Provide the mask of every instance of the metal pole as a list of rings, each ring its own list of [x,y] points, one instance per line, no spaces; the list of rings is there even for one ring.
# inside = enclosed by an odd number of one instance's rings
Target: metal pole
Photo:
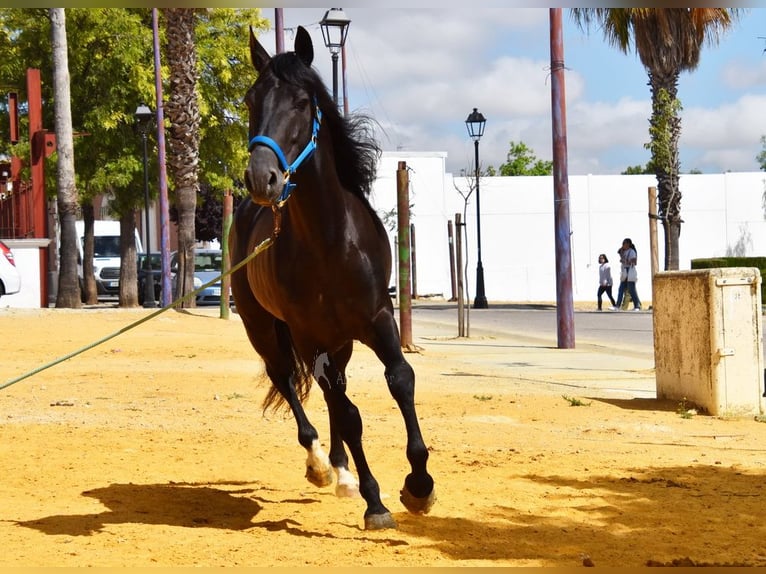
[[[151,262],[150,224],[149,205],[148,159],[147,142],[147,132],[149,125],[142,126],[143,156],[144,184],[145,214],[145,228],[146,244],[145,246],[146,256],[144,260],[144,269],[145,273],[144,286],[144,295],[143,308],[152,308],[156,307],[154,288],[154,280]]]
[[[462,221],[462,217],[460,213],[455,213],[456,239],[456,251],[457,279],[457,293],[458,325],[458,337],[466,337],[465,320],[465,310],[464,291],[463,274],[462,239],[462,228],[465,224]]]
[[[550,8],[551,93],[553,160],[554,210],[556,261],[556,276],[558,340],[558,348],[574,348],[574,314],[572,292],[571,237],[571,229],[569,213],[569,198],[567,160],[566,119],[562,19],[562,8]]]
[[[166,164],[163,95],[161,73],[158,18],[157,7],[152,9],[155,78],[156,104],[157,138],[159,173],[159,199],[161,236],[160,241],[161,265],[161,305],[166,308],[173,301],[172,292],[170,261],[170,236],[169,205]]]
[[[477,232],[477,288],[474,303],[474,308],[479,309],[484,309],[489,308],[485,294],[484,276],[481,252],[480,196],[479,142],[477,138],[474,142],[475,146],[475,165],[476,187]]]
[[[456,288],[456,280],[455,257],[454,239],[453,228],[453,224],[451,220],[447,221],[449,257],[451,282],[451,296],[450,301],[457,301]]]
[[[332,56],[333,74],[333,100],[336,106],[338,105],[338,52],[333,51],[331,55]]]
[[[349,116],[348,94],[347,83],[346,58],[345,44],[341,47],[342,75],[343,99],[343,104],[344,116]]]
[[[275,27],[276,49],[277,53],[284,53],[284,36],[283,13],[283,8],[275,8]]]

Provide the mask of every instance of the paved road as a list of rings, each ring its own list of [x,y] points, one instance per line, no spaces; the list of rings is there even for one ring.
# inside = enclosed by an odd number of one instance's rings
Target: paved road
[[[652,311],[601,311],[574,311],[575,349],[585,344],[617,349],[621,351],[654,357],[654,351]],[[549,342],[556,347],[558,343],[558,319],[555,305],[516,304],[497,304],[488,309],[469,309],[470,334],[510,334]],[[417,323],[439,325],[448,332],[451,325],[453,334],[457,335],[457,308],[455,303],[418,303],[413,308],[413,321]],[[766,364],[766,339],[764,345],[764,364]]]
[[[580,343],[618,346],[624,349],[632,348],[637,351],[653,353],[653,336],[652,315],[650,311],[633,312],[629,311],[616,312],[606,311],[574,311],[575,347]],[[543,305],[508,304],[494,306],[487,310],[469,309],[470,335],[480,334],[505,333],[552,341],[555,346],[558,340],[558,319],[555,307]],[[413,321],[424,324],[454,325],[454,334],[457,335],[457,308],[455,304],[427,304],[418,304],[413,307]]]

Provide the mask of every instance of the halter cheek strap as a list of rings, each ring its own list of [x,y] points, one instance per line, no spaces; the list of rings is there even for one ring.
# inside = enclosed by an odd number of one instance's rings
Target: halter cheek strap
[[[296,185],[290,181],[291,175],[297,170],[299,166],[313,154],[317,146],[317,139],[322,117],[322,113],[318,106],[317,98],[314,98],[315,111],[311,138],[303,150],[291,164],[288,164],[285,156],[279,145],[270,137],[263,135],[254,136],[249,142],[247,151],[251,152],[258,145],[264,145],[273,151],[279,161],[280,167],[283,171],[283,179],[284,185],[277,204],[279,208],[286,202]]]

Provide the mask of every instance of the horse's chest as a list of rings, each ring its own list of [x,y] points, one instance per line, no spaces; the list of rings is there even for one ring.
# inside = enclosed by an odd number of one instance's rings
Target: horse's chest
[[[273,314],[285,320],[291,313],[305,316],[310,315],[320,319],[324,316],[328,320],[336,313],[334,308],[338,303],[355,297],[352,278],[358,271],[350,272],[348,268],[341,270],[333,266],[332,262],[293,254],[290,258],[266,260],[254,267],[250,279],[254,294],[261,304]]]

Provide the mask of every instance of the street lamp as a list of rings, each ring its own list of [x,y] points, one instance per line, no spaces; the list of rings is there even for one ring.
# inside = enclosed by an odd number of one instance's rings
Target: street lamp
[[[149,201],[148,166],[147,137],[149,128],[155,113],[149,107],[142,103],[137,108],[134,115],[136,120],[136,126],[142,138],[143,144],[144,200],[145,198],[145,243],[146,255],[143,266],[145,274],[144,283],[144,296],[143,307],[148,308],[156,307],[154,288],[154,278],[151,263]]]
[[[479,187],[480,179],[479,156],[479,140],[483,136],[486,120],[484,116],[475,107],[469,115],[465,121],[469,136],[473,139],[475,150],[476,205],[477,219],[477,250],[478,254],[477,267],[477,281],[476,294],[474,302],[474,308],[480,309],[484,309],[488,308],[487,300],[485,295],[484,276],[481,255],[481,237],[480,214],[480,191]]]
[[[338,102],[338,54],[345,44],[350,21],[341,8],[332,8],[325,13],[320,23],[325,45],[331,52],[333,67],[333,99],[337,107]]]

